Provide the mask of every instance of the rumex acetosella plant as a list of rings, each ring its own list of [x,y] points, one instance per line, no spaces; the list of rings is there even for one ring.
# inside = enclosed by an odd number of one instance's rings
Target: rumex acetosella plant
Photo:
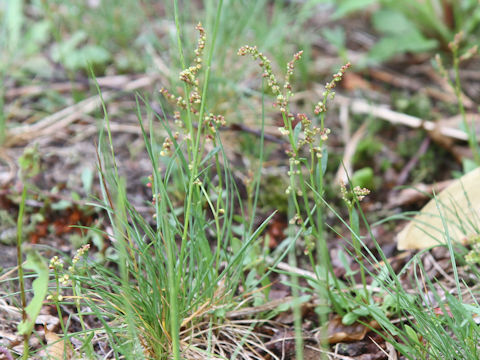
[[[324,193],[324,177],[327,165],[328,153],[326,145],[330,131],[325,125],[325,117],[327,110],[327,102],[334,97],[336,84],[341,81],[345,72],[351,66],[348,62],[333,76],[333,80],[326,84],[322,100],[315,105],[313,119],[305,114],[291,114],[288,103],[293,95],[291,81],[296,61],[301,59],[302,51],[295,54],[293,58],[287,65],[286,74],[281,85],[273,73],[270,61],[256,47],[244,46],[238,50],[238,55],[251,55],[259,64],[263,70],[263,77],[275,98],[274,107],[280,110],[283,120],[283,126],[279,128],[280,133],[288,139],[289,147],[286,153],[289,158],[289,184],[285,192],[289,195],[289,213],[290,223],[288,236],[293,241],[301,234],[305,242],[304,252],[309,258],[316,275],[317,281],[322,287],[326,302],[335,303],[334,297],[331,292],[331,288],[336,282],[327,247],[325,234],[323,197]],[[300,309],[294,309],[296,323],[297,357],[302,359]],[[298,280],[293,276],[293,295],[298,295]],[[291,265],[297,265],[293,246],[293,250],[289,258]],[[327,314],[323,314],[321,321],[325,323]]]

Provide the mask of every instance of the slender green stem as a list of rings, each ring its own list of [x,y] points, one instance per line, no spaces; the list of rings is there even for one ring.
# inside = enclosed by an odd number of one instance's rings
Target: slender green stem
[[[54,300],[57,311],[58,316],[62,330],[63,334],[67,335],[66,334],[66,330],[65,325],[63,319],[63,317],[59,302],[59,297],[61,292],[60,285],[59,277],[57,269],[55,269],[55,273],[56,291],[56,296],[55,300]]]
[[[294,129],[293,129],[291,121],[288,121],[286,116],[284,111],[282,114],[282,115],[284,123],[288,131],[288,136],[290,144],[292,147],[292,151],[294,155],[295,153],[295,157],[297,157],[297,147],[294,140],[293,133]]]
[[[191,164],[189,164],[191,172],[189,177],[188,192],[185,213],[185,221],[182,238],[180,257],[183,258],[185,246],[188,236],[190,218],[194,189],[194,183],[198,174],[199,159],[201,158],[202,152],[200,148],[201,138],[203,127],[203,119],[205,111],[206,97],[209,81],[211,66],[215,45],[215,41],[218,31],[218,27],[220,20],[221,11],[223,0],[220,1],[218,5],[213,34],[208,56],[205,73],[204,84],[202,92],[203,96],[202,97],[198,119],[198,125],[193,152],[193,160]],[[193,131],[189,134],[193,135]]]
[[[220,225],[219,218],[225,210],[225,206],[222,195],[223,191],[223,177],[220,165],[220,162],[218,154],[215,155],[216,172],[218,177],[217,194],[216,206],[213,212],[216,226],[217,240],[216,252],[216,256],[215,275],[218,276],[218,271],[220,264],[220,258],[221,242],[223,238],[223,233],[221,230]]]
[[[81,327],[84,334],[88,331],[87,330],[85,324],[85,323],[81,309],[80,300],[81,292],[78,291],[77,287],[77,283],[75,279],[72,279],[72,291],[74,299],[74,302],[80,322]],[[88,342],[88,346],[84,347],[87,353],[87,357],[92,358],[93,358],[92,344]]]
[[[4,87],[0,85],[0,146],[4,143],[6,131],[6,118],[4,108]],[[3,81],[4,79],[3,73],[0,68],[0,79],[2,79],[2,84],[6,83]]]
[[[329,259],[328,253],[328,249],[326,249],[326,242],[324,234],[323,223],[323,207],[318,205],[316,214],[317,218],[316,224],[318,232],[317,237],[317,242],[316,244],[318,249],[317,252],[317,262],[321,263],[322,260]],[[323,197],[324,189],[324,185],[323,183],[324,179],[323,174],[321,168],[318,175],[319,179],[317,183],[313,181],[311,183],[318,188],[318,193]],[[325,257],[324,251],[327,251],[327,255]],[[326,271],[326,275],[328,278],[328,271]]]
[[[26,299],[24,279],[23,262],[22,244],[23,228],[23,218],[24,214],[27,191],[27,185],[25,183],[23,187],[17,222],[17,260],[19,281],[21,301],[22,311],[22,320],[27,322],[26,303]],[[29,353],[29,346],[28,346],[30,334],[24,334],[24,347],[22,359],[28,359]]]
[[[203,120],[205,112],[206,100],[211,67],[215,45],[215,41],[218,31],[223,0],[221,0],[218,5],[213,34],[206,65],[202,97],[198,118],[198,125],[194,142],[191,149],[189,140],[189,162],[187,171],[189,171],[189,178],[186,203],[185,208],[185,218],[179,256],[179,264],[183,263],[190,226],[194,196],[197,198],[200,196],[199,190],[194,187],[198,174],[198,167],[203,151],[202,141],[203,127]],[[170,288],[170,302],[172,318],[171,325],[173,354],[175,360],[180,360],[179,343],[179,335],[178,312],[176,305],[178,293],[178,286],[182,276],[182,269],[177,275],[175,272],[175,266],[176,260],[174,252],[175,245],[173,236],[171,237],[165,234],[167,243],[168,271],[172,273],[168,280]],[[178,0],[174,0],[174,10],[175,22],[177,29],[177,42],[183,70],[185,67],[185,62],[183,56],[182,44],[180,36],[180,26],[179,17]],[[189,90],[187,84],[184,85],[187,108],[187,127],[190,135],[193,139],[195,133],[191,119],[191,114],[189,100]]]
[[[462,122],[466,132],[467,132],[469,146],[472,152],[474,160],[477,165],[480,165],[480,150],[477,142],[476,135],[475,127],[472,121],[470,125],[466,118],[466,114],[462,98],[461,83],[459,71],[459,61],[458,50],[454,46],[453,51],[453,64],[455,76],[455,83],[453,87],[456,95],[458,104],[458,108],[462,118]]]
[[[170,321],[171,325],[170,330],[171,330],[172,350],[174,360],[181,360],[180,351],[179,324],[178,295],[178,284],[175,267],[176,259],[174,249],[175,245],[174,238],[170,233],[168,224],[165,224],[164,233],[164,243],[166,244],[167,258],[167,266],[168,274],[167,272],[169,291]]]
[[[183,52],[183,48],[181,38],[181,34],[179,17],[178,0],[173,0],[174,8],[174,16],[176,28],[177,40],[177,45],[180,58],[180,63],[183,71],[186,67]],[[190,102],[188,101],[189,97],[189,88],[185,82],[184,85],[184,90],[186,102],[187,109],[186,114],[186,121],[187,129],[189,134],[193,135],[194,129],[192,120],[191,115]],[[187,152],[190,160],[193,155],[192,150],[192,140],[188,138],[187,143]]]
[[[295,302],[293,306],[294,324],[296,359],[303,359],[303,343],[302,328],[302,324],[301,303]],[[298,275],[292,272],[290,276],[293,285],[292,288],[292,294],[295,299],[299,299],[299,286]],[[288,257],[289,265],[293,268],[297,268],[296,252],[296,247],[292,246],[289,252]],[[288,231],[288,236],[291,241],[295,241],[295,233],[294,225],[290,225]],[[292,201],[289,201],[289,217],[293,217],[295,212],[294,207]]]
[[[355,223],[353,217],[354,206],[353,203],[350,205],[348,205],[349,219],[350,225],[352,229],[352,241],[355,252],[357,259],[360,263],[360,269],[361,279],[363,287],[364,293],[364,300],[367,304],[369,300],[369,295],[367,287],[366,276],[365,272],[364,257],[361,251],[360,244],[357,236],[360,234],[355,234],[359,229],[353,224]]]
[[[21,200],[17,222],[17,260],[20,288],[21,302],[23,310],[26,306],[26,301],[24,281],[23,261],[22,246],[23,223],[23,219],[26,199],[27,188],[25,184],[22,191]],[[23,311],[22,316],[23,320],[27,320],[27,315],[25,311]]]

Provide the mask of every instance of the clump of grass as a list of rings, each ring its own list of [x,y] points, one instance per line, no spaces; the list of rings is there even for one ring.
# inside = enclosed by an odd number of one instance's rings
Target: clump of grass
[[[116,354],[132,358],[140,356],[146,358],[196,358],[202,354],[220,358],[225,351],[213,340],[221,334],[220,326],[227,311],[235,307],[237,291],[242,283],[245,256],[267,223],[269,218],[258,229],[253,229],[254,214],[247,215],[242,207],[217,129],[224,121],[222,116],[208,113],[206,109],[209,69],[214,47],[214,40],[210,45],[202,88],[197,74],[204,68],[203,57],[207,39],[203,28],[200,23],[197,27],[199,37],[193,65],[181,72],[180,77],[184,84],[183,96],[176,96],[165,90],[161,91],[167,98],[174,101],[178,131],[172,128],[166,118],[158,118],[165,131],[166,137],[159,143],[153,135],[145,132],[140,108],[149,104],[138,97],[138,114],[146,146],[152,165],[151,184],[153,217],[149,218],[142,217],[128,201],[124,184],[118,173],[109,130],[99,146],[99,165],[104,201],[103,206],[108,213],[113,230],[111,236],[117,251],[119,275],[102,266],[95,266],[91,273],[79,279],[85,289],[93,289],[86,295],[86,302],[101,320]],[[173,186],[183,189],[185,196],[184,203],[179,206],[168,190]],[[250,330],[238,333],[239,343],[252,342]],[[240,221],[243,231],[233,231],[234,218],[251,220]],[[179,173],[183,183],[172,184],[174,173]],[[239,357],[248,356],[248,349],[237,350]],[[104,114],[109,129],[108,114]],[[153,129],[152,117],[149,126]]]

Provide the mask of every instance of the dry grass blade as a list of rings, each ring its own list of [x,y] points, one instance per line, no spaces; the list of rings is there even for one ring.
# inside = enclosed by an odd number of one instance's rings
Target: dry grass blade
[[[227,359],[231,357],[233,353],[237,352],[237,359],[264,359],[264,354],[269,354],[272,359],[278,359],[267,347],[261,337],[262,335],[255,332],[254,325],[259,324],[264,324],[266,321],[252,320],[238,320],[236,321],[225,321],[220,325],[214,325],[210,322],[204,321],[191,328],[182,332],[182,338],[181,342],[183,351],[184,358],[188,360],[204,359],[207,355],[212,359]]]
[[[182,322],[180,337],[182,352],[185,359],[189,360],[204,359],[207,355],[212,359],[228,359],[237,351],[237,359],[264,359],[264,354],[269,354],[273,360],[278,358],[267,348],[261,338],[266,335],[256,333],[255,328],[256,324],[264,324],[269,321],[252,319],[230,320],[234,317],[250,316],[262,312],[274,310],[281,304],[291,300],[291,298],[273,301],[258,307],[238,308],[251,301],[250,296],[239,303],[236,309],[227,313],[220,323],[216,323],[212,314],[216,309],[220,309],[226,301],[227,294],[222,283],[216,291],[214,298],[215,302],[210,301],[203,304],[193,313]]]
[[[291,296],[271,301],[259,306],[243,308],[238,310],[231,311],[226,314],[226,318],[235,318],[248,316],[256,314],[267,311],[271,311],[275,309],[279,306],[286,303],[293,301],[294,297]]]

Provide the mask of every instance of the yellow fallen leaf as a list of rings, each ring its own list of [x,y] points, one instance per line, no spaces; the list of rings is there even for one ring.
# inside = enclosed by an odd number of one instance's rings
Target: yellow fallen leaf
[[[444,223],[445,221],[449,237],[453,241],[464,243],[470,236],[479,234],[480,224],[480,167],[454,181],[444,190],[434,198],[430,200],[414,218],[397,236],[397,246],[399,250],[423,249],[446,242],[446,231]]]

